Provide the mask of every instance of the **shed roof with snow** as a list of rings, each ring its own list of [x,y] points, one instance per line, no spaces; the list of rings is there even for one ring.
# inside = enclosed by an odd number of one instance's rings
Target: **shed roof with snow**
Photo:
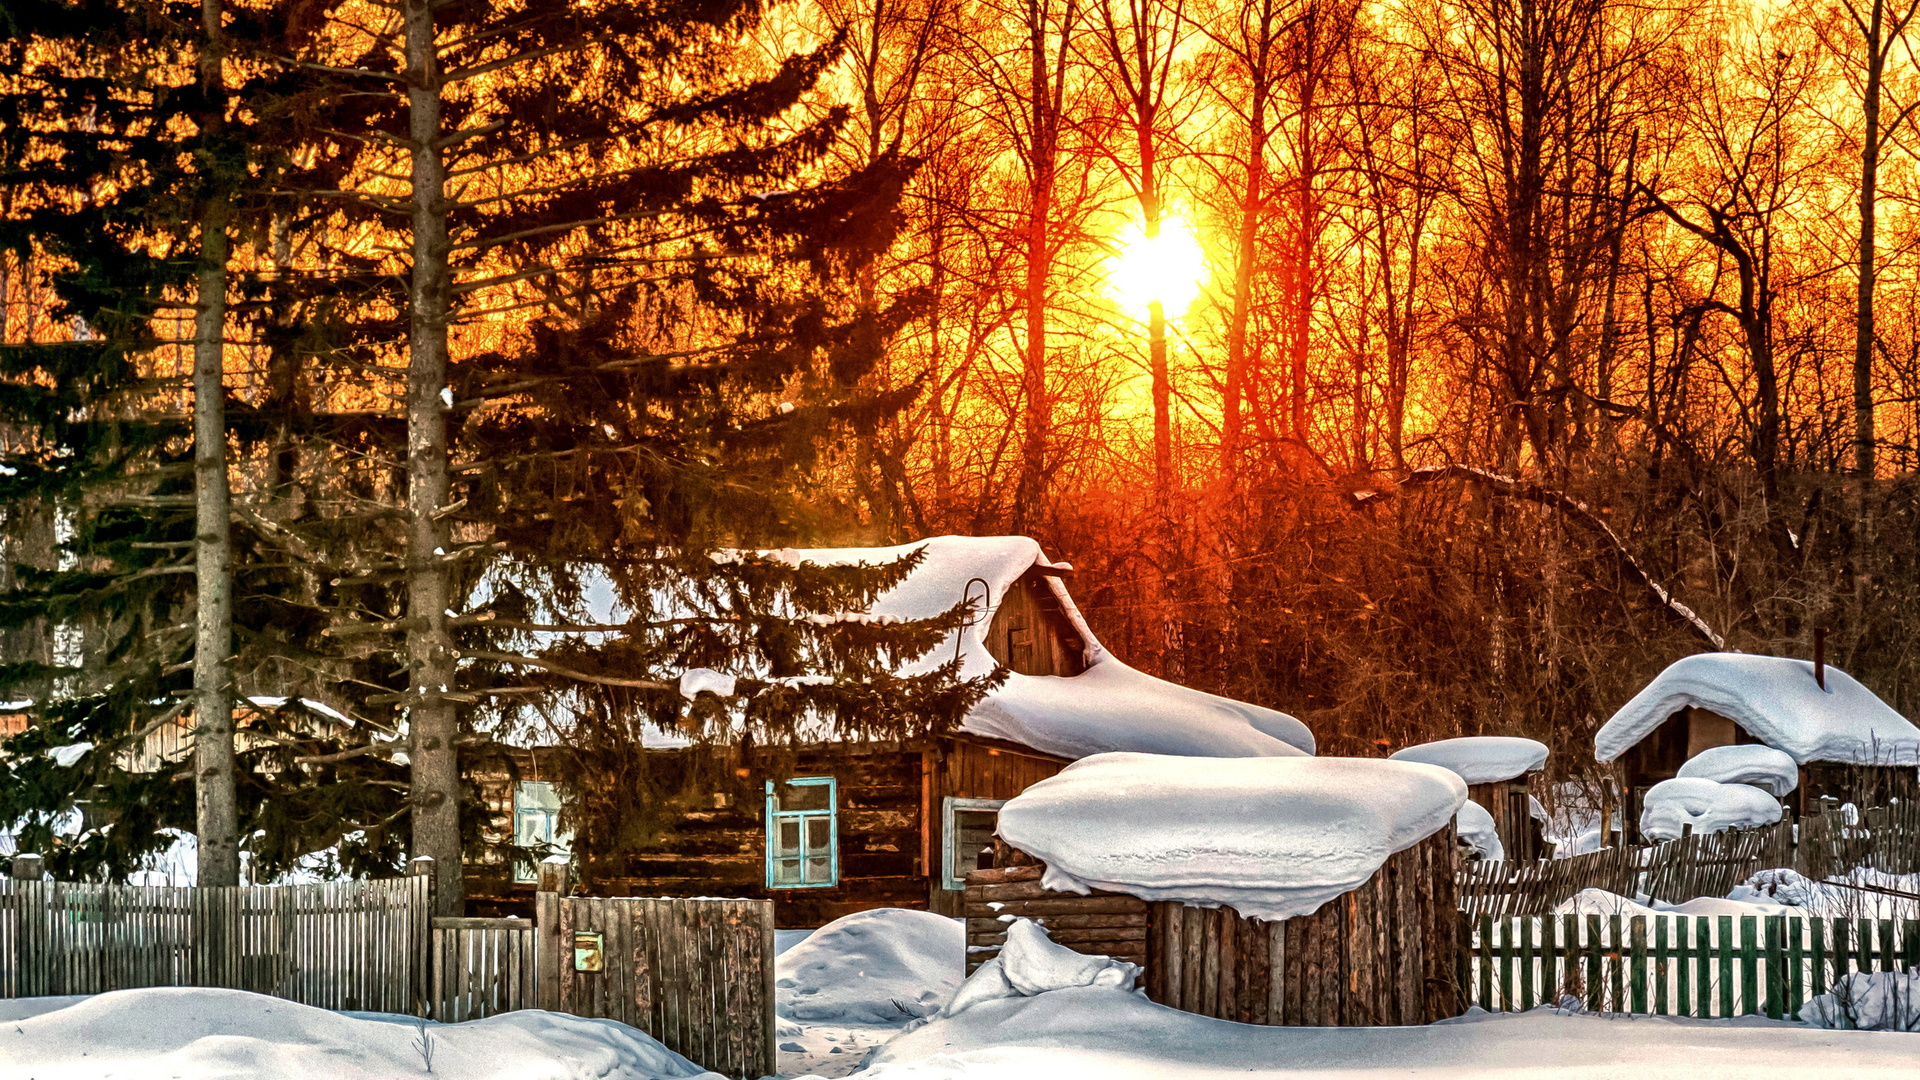
[[[1043,888],[1083,894],[1098,889],[1201,906],[1229,906],[1249,917],[1276,921],[1306,914],[1367,882],[1389,858],[1445,828],[1466,800],[1466,785],[1456,773],[1438,766],[1373,759],[1307,757],[1219,759],[1138,754],[1101,754],[1075,762],[1055,776],[1036,783],[1000,808],[999,838],[1046,864]]]
[[[1409,761],[1438,765],[1458,773],[1467,784],[1474,785],[1506,781],[1544,768],[1549,752],[1547,745],[1532,739],[1508,736],[1469,736],[1439,740],[1407,747],[1390,755],[1390,760]]]
[[[1855,765],[1920,764],[1920,730],[1852,677],[1828,664],[1824,670],[1824,690],[1818,683],[1812,662],[1797,659],[1730,653],[1704,653],[1677,660],[1654,678],[1595,734],[1595,754],[1602,763],[1616,760],[1682,709],[1699,708],[1727,717],[1760,742],[1785,752],[1798,763],[1825,762]]]
[[[913,619],[937,616],[960,603],[971,585],[974,596],[987,596],[980,617],[949,634],[942,644],[905,669],[910,675],[961,655],[963,679],[990,673],[998,663],[987,643],[995,615],[1015,587],[1035,571],[1079,639],[1085,669],[1069,676],[1013,674],[973,707],[960,726],[966,732],[1016,743],[1070,760],[1115,751],[1202,757],[1295,757],[1313,754],[1316,745],[1308,727],[1288,714],[1171,683],[1132,669],[1102,647],[1069,595],[1055,567],[1031,538],[940,536],[890,548],[796,549],[789,556],[818,565],[886,564],[923,548],[926,556],[914,570],[874,602],[868,614]]]

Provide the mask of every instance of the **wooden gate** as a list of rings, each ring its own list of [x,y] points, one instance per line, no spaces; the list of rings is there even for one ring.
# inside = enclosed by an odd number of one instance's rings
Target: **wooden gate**
[[[732,1077],[761,1077],[778,1071],[774,1027],[774,935],[772,902],[761,900],[570,898],[541,893],[538,919],[541,929],[541,1006],[585,1017],[607,1017],[637,1027],[704,1068]]]
[[[448,1023],[472,1020],[534,1006],[535,992],[535,924],[523,919],[453,918],[443,917],[432,919],[432,946],[431,993],[428,1000],[431,1018]]]
[[[424,995],[431,879],[423,876],[381,881],[355,881],[293,886],[159,887],[0,879],[0,997],[89,994],[121,989],[174,986],[224,987],[271,995],[322,1008],[415,1013]]]

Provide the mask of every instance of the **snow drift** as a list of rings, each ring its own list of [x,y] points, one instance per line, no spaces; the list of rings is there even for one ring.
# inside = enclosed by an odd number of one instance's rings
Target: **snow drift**
[[[1131,989],[1142,969],[1135,965],[1107,957],[1082,954],[1052,941],[1040,923],[1020,918],[1008,924],[1006,940],[998,956],[986,961],[965,983],[940,1015],[954,1016],[986,1001],[1032,996],[1073,987],[1107,987],[1122,990]]]
[[[1390,755],[1389,760],[1417,762],[1441,766],[1458,773],[1468,785],[1506,781],[1543,768],[1549,753],[1548,746],[1533,739],[1505,736],[1473,736],[1447,739],[1406,747]]]
[[[1852,973],[1829,990],[1806,1002],[1798,1013],[1800,1020],[1824,1028],[1912,1032],[1920,1030],[1920,969],[1903,972]]]
[[[897,1024],[937,1012],[957,990],[965,974],[965,929],[960,921],[923,910],[877,909],[846,916],[827,924],[781,954],[776,963],[776,1009],[782,1015],[800,1021],[848,1024]]]
[[[539,1011],[521,1011],[456,1025],[421,1024],[406,1017],[359,1018],[238,990],[170,988],[119,991],[90,997],[68,1007],[0,1025],[0,1074],[48,1080],[119,1077],[274,1080],[385,1080],[426,1075],[426,1055],[431,1054],[432,1074],[474,1080],[648,1080],[695,1077],[716,1078],[636,1029],[614,1022]]]
[[[1744,828],[1772,824],[1780,820],[1782,813],[1781,803],[1761,789],[1745,784],[1724,784],[1704,779],[1687,778],[1662,781],[1651,788],[1644,797],[1640,826],[1643,835],[1658,840],[1676,839],[1682,835],[1684,826],[1691,825],[1694,834],[1710,833],[1732,828]]]
[[[1708,653],[1685,657],[1666,668],[1607,721],[1595,736],[1595,757],[1602,762],[1614,761],[1682,708],[1699,707],[1729,718],[1761,742],[1785,752],[1799,764],[1816,761],[1859,765],[1920,763],[1920,730],[1846,673],[1830,665],[1825,668],[1826,690],[1816,684],[1812,662],[1795,659],[1727,653]]]
[[[1313,912],[1328,900],[1363,884],[1389,857],[1445,827],[1466,800],[1466,786],[1457,774],[1434,765],[1365,759],[1304,757],[1220,759],[1107,753],[1078,761],[1008,802],[1000,811],[998,835],[1046,863],[1044,887],[1083,894],[1095,888],[1206,906],[1230,906],[1245,916],[1277,920]]]
[[[1748,744],[1709,748],[1696,755],[1677,770],[1678,777],[1704,779],[1726,784],[1745,784],[1761,788],[1777,798],[1784,797],[1798,786],[1798,767],[1794,759],[1784,752],[1765,745]]]
[[[1504,861],[1505,856],[1504,849],[1491,814],[1477,802],[1469,800],[1462,804],[1454,819],[1459,840],[1484,861]]]

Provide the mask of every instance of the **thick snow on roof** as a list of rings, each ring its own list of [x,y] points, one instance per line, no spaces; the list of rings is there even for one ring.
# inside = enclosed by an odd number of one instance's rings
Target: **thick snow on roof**
[[[1681,837],[1684,825],[1691,825],[1694,834],[1710,833],[1730,828],[1744,828],[1772,824],[1781,819],[1781,803],[1761,789],[1745,784],[1724,784],[1705,779],[1685,778],[1663,781],[1653,786],[1644,797],[1640,825],[1641,833],[1653,839],[1666,840]]]
[[[1084,642],[1088,670],[1074,677],[1011,675],[964,718],[962,729],[1072,759],[1115,750],[1202,757],[1297,756],[1314,752],[1314,737],[1304,724],[1287,714],[1170,683],[1132,669],[1101,647],[1057,576],[1046,579],[1068,620]],[[876,600],[865,615],[920,619],[939,615],[959,604],[971,584],[974,597],[985,595],[987,604],[971,625],[957,630],[907,671],[923,670],[961,655],[963,678],[989,674],[996,664],[984,643],[990,623],[1008,589],[1034,565],[1048,566],[1038,543],[1030,538],[942,536],[889,548],[803,549],[789,553],[792,558],[817,565],[884,564],[924,547],[926,555],[917,569]]]
[[[1470,785],[1505,781],[1543,768],[1549,753],[1547,745],[1531,739],[1505,736],[1472,736],[1446,739],[1407,747],[1390,755],[1390,760],[1410,761],[1438,765],[1456,772]]]
[[[1747,744],[1709,748],[1694,756],[1678,769],[1678,777],[1704,779],[1726,784],[1746,784],[1762,788],[1777,798],[1784,797],[1798,785],[1798,768],[1793,759],[1784,752],[1765,745]]]
[[[1231,906],[1245,916],[1275,920],[1309,913],[1363,883],[1390,857],[1446,826],[1466,799],[1466,786],[1456,774],[1436,766],[1369,759],[1300,757],[1223,759],[1124,753],[1087,757],[1029,788],[999,810],[998,836],[1046,863],[1045,888],[1083,893],[1095,888],[1126,893],[1150,900],[1176,900],[1203,906]]]
[[[1504,849],[1491,814],[1477,802],[1468,799],[1460,808],[1456,815],[1455,822],[1458,838],[1472,851],[1486,861],[1505,861]]]
[[[1595,735],[1596,759],[1612,762],[1684,707],[1700,707],[1731,719],[1757,739],[1790,755],[1797,763],[1826,762],[1863,765],[1920,763],[1920,730],[1854,679],[1831,665],[1825,666],[1825,691],[1816,683],[1811,661],[1730,653],[1706,653],[1683,658],[1665,669],[1627,703]]]

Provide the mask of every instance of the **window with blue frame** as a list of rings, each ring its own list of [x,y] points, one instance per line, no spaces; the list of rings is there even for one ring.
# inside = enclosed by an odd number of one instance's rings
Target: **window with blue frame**
[[[780,782],[766,782],[766,879],[768,888],[803,888],[835,886],[838,882],[836,781],[831,777],[803,777]]]
[[[514,847],[530,850],[532,858],[522,855],[514,859],[514,882],[519,883],[534,882],[537,875],[536,861],[554,854],[569,854],[571,837],[559,830],[557,820],[561,806],[559,796],[552,783],[540,781],[521,781],[514,788]]]

